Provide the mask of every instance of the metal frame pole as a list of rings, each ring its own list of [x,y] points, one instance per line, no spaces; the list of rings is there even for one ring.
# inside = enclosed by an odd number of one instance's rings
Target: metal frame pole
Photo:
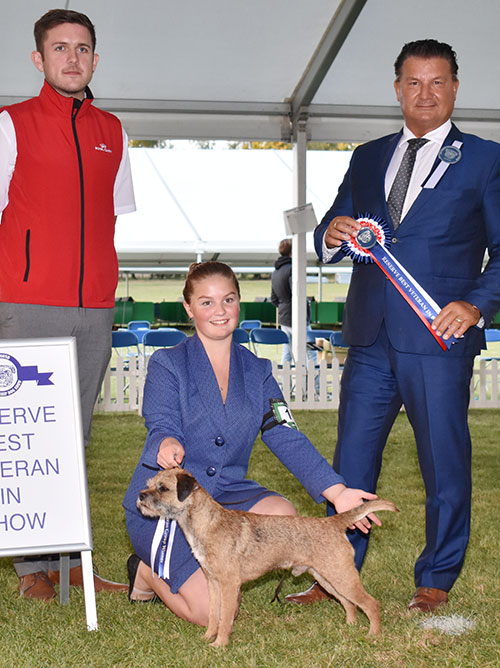
[[[306,286],[306,269],[307,265],[306,246],[306,232],[301,232],[293,235],[292,246],[292,348],[296,365],[304,365],[306,361],[306,340],[307,314],[306,301],[307,297]],[[306,202],[306,169],[307,147],[307,132],[305,120],[299,120],[295,127],[293,147],[294,191],[295,206],[303,206]]]

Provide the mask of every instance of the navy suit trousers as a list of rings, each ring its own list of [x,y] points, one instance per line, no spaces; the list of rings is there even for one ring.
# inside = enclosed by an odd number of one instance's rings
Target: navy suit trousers
[[[394,421],[403,403],[415,436],[419,463],[426,490],[426,544],[415,565],[415,586],[435,587],[448,591],[458,576],[462,566],[470,532],[471,464],[471,445],[467,419],[470,382],[474,358],[439,355],[426,355],[397,352],[390,344],[383,324],[375,343],[368,347],[354,346],[350,347],[342,378],[337,445],[333,463],[334,469],[344,477],[349,486],[375,492],[381,467],[383,449]],[[360,570],[368,544],[368,537],[357,530],[349,536],[356,550],[356,565]],[[335,511],[330,506],[329,515]]]

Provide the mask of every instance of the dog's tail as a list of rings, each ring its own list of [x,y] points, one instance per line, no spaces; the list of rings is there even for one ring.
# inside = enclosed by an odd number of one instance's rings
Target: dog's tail
[[[399,510],[392,501],[381,499],[375,499],[377,500],[368,501],[353,509],[339,514],[335,516],[338,523],[345,529],[351,526],[369,514],[383,510],[389,510],[395,512],[399,512]]]

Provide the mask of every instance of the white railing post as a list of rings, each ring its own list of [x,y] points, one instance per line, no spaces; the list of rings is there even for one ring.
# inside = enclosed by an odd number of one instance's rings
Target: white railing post
[[[338,409],[340,390],[340,371],[338,359],[333,358],[331,365],[327,365],[326,360],[321,360],[318,366],[310,359],[306,366],[291,366],[289,362],[279,365],[275,362],[271,363],[273,374],[281,389],[284,397],[291,408],[312,410],[325,409]],[[130,358],[116,357],[107,369],[95,408],[97,412],[142,412],[143,392],[149,358],[141,354]],[[470,388],[470,408],[500,408],[500,396],[498,360],[492,360],[479,360],[473,371]]]

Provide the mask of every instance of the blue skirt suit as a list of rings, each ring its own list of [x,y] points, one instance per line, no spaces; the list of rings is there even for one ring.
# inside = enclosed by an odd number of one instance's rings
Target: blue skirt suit
[[[146,481],[160,470],[156,460],[160,444],[166,436],[178,439],[185,449],[184,468],[193,474],[199,483],[220,503],[233,509],[248,510],[264,497],[275,493],[246,478],[251,451],[270,406],[270,399],[283,399],[282,394],[273,376],[269,360],[259,359],[242,345],[232,342],[228,391],[225,405],[211,365],[200,338],[196,334],[175,347],[156,351],[150,359],[144,393],[143,413],[148,433],[143,451],[124,499],[127,527],[135,551],[146,564],[151,565],[151,544],[158,520],[144,517],[136,507],[138,492],[146,487]],[[303,433],[284,425],[277,425],[263,432],[262,439],[269,448],[303,485],[316,502],[323,502],[322,492],[327,488],[344,480],[318,452]],[[170,576],[165,579],[174,594],[199,567],[181,531],[177,527],[170,560]],[[157,557],[154,570],[158,572]]]

